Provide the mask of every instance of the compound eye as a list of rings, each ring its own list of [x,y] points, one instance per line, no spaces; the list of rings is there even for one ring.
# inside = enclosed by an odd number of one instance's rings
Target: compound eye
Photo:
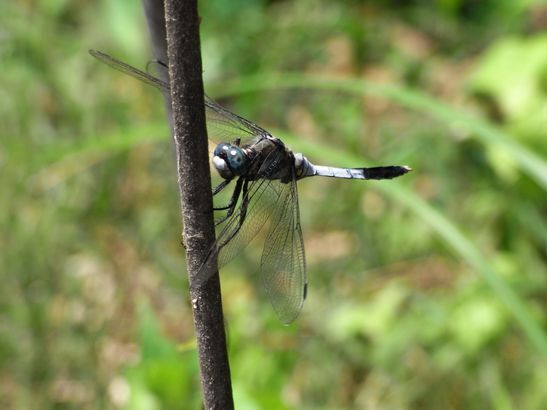
[[[218,144],[214,151],[213,155],[221,157],[226,156],[231,147],[230,144],[226,143],[222,143]]]
[[[230,167],[235,173],[239,172],[244,171],[247,165],[248,160],[244,153],[239,147],[231,146],[227,153],[227,157],[228,163]]]

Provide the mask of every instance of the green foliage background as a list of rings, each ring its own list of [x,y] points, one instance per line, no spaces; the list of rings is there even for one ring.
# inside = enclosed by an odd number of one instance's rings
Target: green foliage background
[[[261,249],[259,240],[222,271],[222,284],[235,398],[237,409],[543,409],[547,400],[547,335],[545,329],[547,301],[547,6],[541,0],[319,1],[216,1],[201,2],[204,73],[208,94],[280,135],[293,149],[304,151],[314,162],[332,165],[409,164],[415,171],[399,180],[378,182],[303,180],[299,186],[310,281],[309,297],[298,321],[286,328],[278,322],[255,278]],[[0,408],[21,409],[200,409],[199,378],[180,235],[180,215],[172,149],[160,93],[91,59],[86,50],[96,47],[141,68],[150,59],[144,19],[138,1],[75,2],[46,0],[0,3],[0,225]]]

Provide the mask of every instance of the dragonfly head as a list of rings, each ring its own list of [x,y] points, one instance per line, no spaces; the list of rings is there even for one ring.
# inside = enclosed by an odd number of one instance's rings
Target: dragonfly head
[[[249,159],[242,148],[232,144],[226,143],[219,143],[215,149],[213,155],[213,163],[217,171],[223,178],[228,179],[244,174],[247,170],[249,166]]]

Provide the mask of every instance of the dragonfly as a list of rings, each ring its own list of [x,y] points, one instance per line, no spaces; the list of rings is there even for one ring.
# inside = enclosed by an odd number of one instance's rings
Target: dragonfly
[[[266,235],[260,265],[260,279],[278,318],[283,324],[289,324],[297,318],[303,306],[307,293],[306,261],[300,217],[297,184],[300,179],[316,176],[365,180],[380,180],[396,178],[412,170],[407,166],[383,166],[363,168],[343,168],[314,165],[301,153],[294,153],[279,139],[255,123],[232,112],[205,96],[205,106],[208,137],[213,142],[212,165],[222,181],[213,188],[216,240],[202,267],[213,258],[217,258],[219,269],[230,261],[264,229]],[[142,71],[98,50],[88,50],[92,56],[115,69],[134,77],[170,96],[170,87],[169,83],[147,72]],[[201,284],[209,278],[203,267],[198,273],[198,280]],[[218,203],[222,193],[224,193],[224,203]]]

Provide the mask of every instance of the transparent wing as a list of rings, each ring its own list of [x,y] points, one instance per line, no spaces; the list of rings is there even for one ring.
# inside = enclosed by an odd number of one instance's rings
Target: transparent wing
[[[209,107],[206,100],[206,114],[208,138],[212,142],[213,149],[218,144],[222,142],[234,143],[239,140],[239,146],[245,147],[250,146],[260,139],[262,135],[268,135],[264,130],[263,134],[257,133],[240,123],[236,122],[233,118],[229,117],[224,113],[220,113]]]
[[[228,110],[206,96],[205,100],[207,123],[209,138],[217,143],[224,142],[231,142],[241,138],[240,146],[247,146],[251,145],[257,137],[271,136],[268,132],[259,126],[248,120]]]
[[[257,137],[270,135],[267,131],[250,121],[228,110],[206,96],[205,101],[207,124],[209,138],[215,145],[221,142],[232,142],[237,139],[241,139],[241,145],[246,146],[251,145]],[[153,86],[169,96],[170,94],[170,85],[166,82],[148,73],[138,69],[98,50],[88,50],[91,55],[102,62],[117,70],[133,77],[149,85]]]
[[[274,211],[278,207],[282,191],[279,181],[267,179],[268,169],[275,169],[277,160],[274,152],[265,160],[257,174],[263,177],[247,182],[248,186],[243,188],[232,215],[216,225],[216,241],[198,274],[195,282],[198,286],[206,281],[212,273],[208,268],[211,259],[217,256],[218,268],[227,264],[245,248],[259,232],[267,222],[269,222]],[[223,217],[226,211],[217,211],[215,217],[219,214]]]
[[[283,323],[288,324],[295,320],[302,308],[307,290],[305,255],[303,239],[300,223],[297,188],[295,174],[293,171],[293,178],[291,182],[285,184],[275,181],[282,186],[278,205],[271,219],[271,229],[265,241],[261,264],[261,278],[275,312]]]
[[[295,320],[302,308],[306,295],[307,283],[304,245],[300,222],[296,179],[294,172],[292,181],[285,183],[275,180],[260,179],[252,182],[248,190],[248,208],[244,210],[243,198],[238,204],[236,212],[217,228],[217,242],[208,259],[217,255],[219,268],[229,262],[267,225],[269,229],[265,242],[262,257],[260,273],[262,284],[277,315],[281,322],[288,324]],[[201,284],[211,275],[205,270],[198,274],[197,286]],[[242,224],[240,217],[246,212]]]
[[[252,183],[249,189],[247,210],[243,210],[243,198],[235,213],[224,223],[217,227],[217,244],[219,251],[218,260],[219,268],[232,260],[258,233],[261,229],[271,218],[272,210],[278,206],[279,198],[276,188],[276,181],[260,179]],[[245,213],[244,218],[242,223],[241,216]]]
[[[151,85],[168,94],[170,94],[170,87],[168,83],[162,80],[121,61],[107,54],[100,51],[91,49],[89,52],[93,57],[115,69],[121,72],[129,75],[147,84]]]

